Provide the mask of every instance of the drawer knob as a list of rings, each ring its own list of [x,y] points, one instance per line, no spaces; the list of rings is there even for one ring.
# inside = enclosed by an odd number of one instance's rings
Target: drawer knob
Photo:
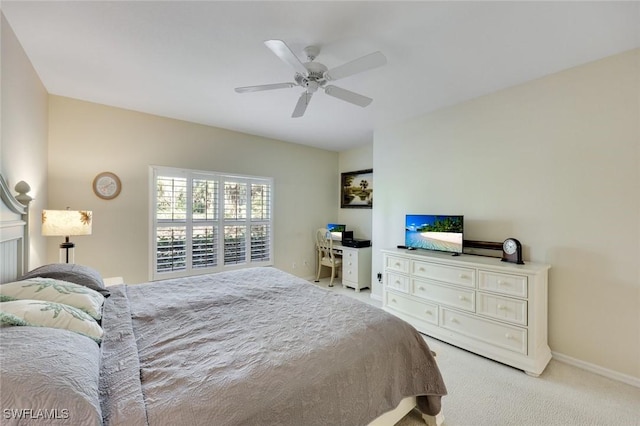
[[[459,278],[463,279],[466,278],[467,278],[465,274],[461,273],[460,275],[459,273]]]
[[[458,319],[456,317],[452,317],[451,322],[454,323],[459,323]]]
[[[400,267],[402,265],[398,262],[396,262],[395,265],[396,267]]]
[[[505,337],[508,340],[512,340],[513,338],[511,334],[507,333],[506,332]]]
[[[505,310],[507,309],[506,306],[499,304],[497,306],[498,311],[499,310]]]
[[[395,299],[390,300],[394,303],[398,303],[396,301],[396,299]]]
[[[457,297],[460,299],[458,300],[462,301],[466,300],[466,297],[461,295]]]
[[[432,311],[431,310],[427,310],[426,312],[425,310],[425,314],[429,315],[433,315]]]
[[[422,286],[420,286],[419,289],[421,291],[425,291],[425,288]]]

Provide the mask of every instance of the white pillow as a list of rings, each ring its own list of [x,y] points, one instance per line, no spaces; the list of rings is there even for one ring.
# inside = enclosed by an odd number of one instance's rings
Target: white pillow
[[[102,329],[93,318],[83,311],[74,307],[67,305],[53,302],[34,300],[15,300],[17,301],[0,302],[0,326],[39,326],[66,329],[87,336],[100,343],[103,333]]]
[[[104,296],[96,291],[81,285],[65,281],[49,278],[36,277],[20,281],[0,285],[0,302],[16,300],[40,300],[66,304],[81,309],[97,320],[101,319],[101,312],[104,301]]]

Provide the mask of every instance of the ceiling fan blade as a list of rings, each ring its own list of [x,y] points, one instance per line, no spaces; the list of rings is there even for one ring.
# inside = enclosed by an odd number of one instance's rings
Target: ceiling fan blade
[[[294,83],[278,83],[274,84],[270,84],[253,86],[240,87],[234,89],[238,93],[243,93],[260,91],[294,87],[297,85]]]
[[[271,51],[283,61],[287,63],[293,67],[296,71],[304,76],[308,76],[308,72],[306,68],[296,55],[294,54],[284,41],[280,40],[268,40],[263,43],[270,49]]]
[[[365,107],[369,105],[373,100],[373,99],[342,88],[331,85],[329,85],[324,88],[326,94],[361,107]]]
[[[305,91],[300,97],[296,105],[291,117],[294,118],[302,117],[304,114],[313,94]]]
[[[342,65],[329,70],[324,73],[324,78],[329,81],[333,81],[350,76],[354,74],[382,66],[387,63],[386,58],[382,53],[378,51],[346,63]]]

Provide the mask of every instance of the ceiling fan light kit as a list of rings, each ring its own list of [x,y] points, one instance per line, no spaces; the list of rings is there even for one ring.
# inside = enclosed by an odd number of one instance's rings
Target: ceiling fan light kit
[[[320,88],[328,95],[352,104],[362,107],[369,106],[373,99],[333,85],[327,85],[327,82],[337,80],[384,65],[387,58],[380,52],[374,52],[329,70],[324,64],[314,61],[321,49],[317,46],[309,46],[304,49],[308,62],[302,63],[299,59],[291,50],[283,40],[266,40],[265,45],[284,62],[290,65],[296,72],[294,76],[294,82],[278,83],[234,88],[237,93],[242,93],[289,88],[299,86],[305,89],[299,98],[292,114],[292,118],[302,117],[314,93]]]

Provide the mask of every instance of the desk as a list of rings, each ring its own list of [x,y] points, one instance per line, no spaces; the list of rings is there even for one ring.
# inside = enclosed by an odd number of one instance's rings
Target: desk
[[[371,271],[372,247],[355,248],[343,246],[338,242],[334,242],[333,250],[335,255],[341,255],[343,260],[342,265],[342,272],[341,274],[343,287],[347,287],[354,288],[357,293],[363,288],[371,288]]]

